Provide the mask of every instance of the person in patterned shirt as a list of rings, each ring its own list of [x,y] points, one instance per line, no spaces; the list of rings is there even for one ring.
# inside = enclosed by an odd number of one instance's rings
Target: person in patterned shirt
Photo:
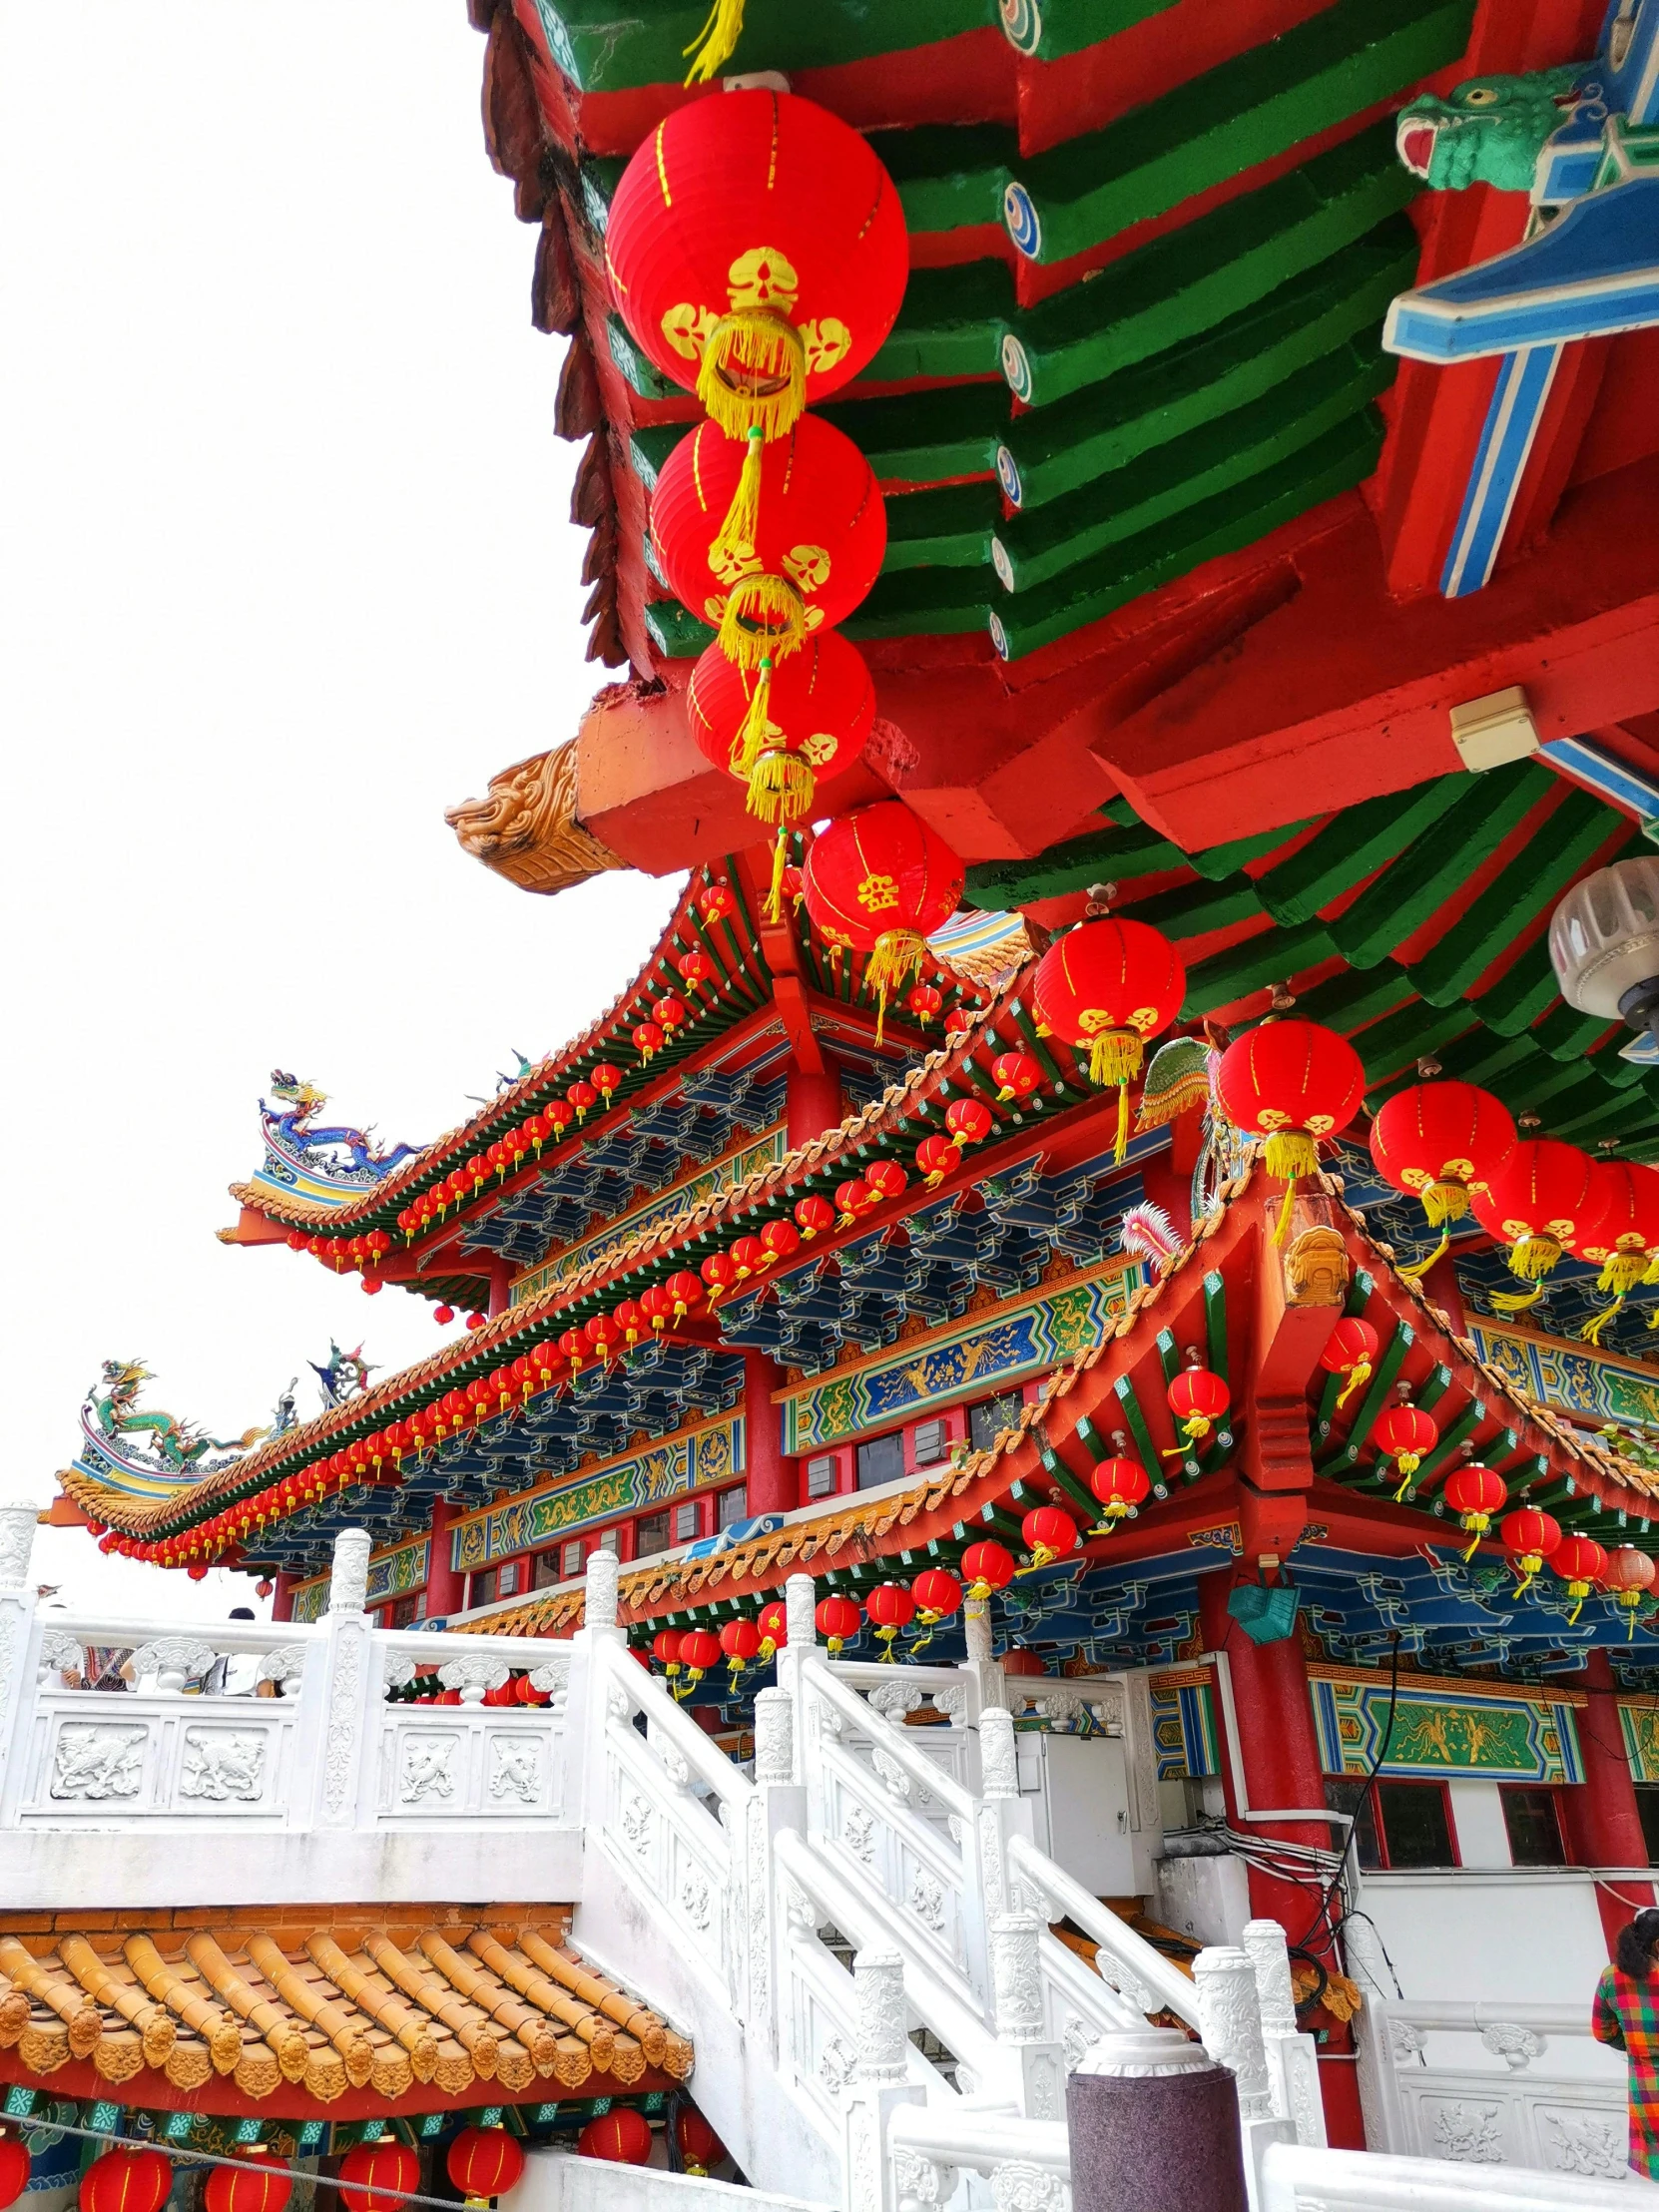
[[[1659,2180],[1659,1971],[1655,1971],[1659,1939],[1659,1908],[1643,1909],[1618,1935],[1614,1961],[1603,1970],[1594,1997],[1591,2026],[1595,2038],[1626,2053],[1628,2061],[1629,2167],[1650,2180]]]

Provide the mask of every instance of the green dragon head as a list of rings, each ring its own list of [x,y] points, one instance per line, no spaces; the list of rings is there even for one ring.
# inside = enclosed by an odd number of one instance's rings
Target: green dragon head
[[[1566,120],[1574,84],[1583,71],[1583,64],[1523,75],[1494,75],[1469,81],[1455,88],[1447,101],[1426,94],[1410,102],[1396,118],[1396,150],[1401,163],[1432,190],[1461,190],[1480,182],[1502,191],[1529,192],[1543,144]]]

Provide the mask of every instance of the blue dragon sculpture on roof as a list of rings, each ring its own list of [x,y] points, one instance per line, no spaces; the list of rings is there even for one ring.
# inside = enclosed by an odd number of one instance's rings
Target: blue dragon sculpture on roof
[[[327,1102],[327,1095],[313,1084],[278,1068],[271,1073],[271,1101],[261,1100],[261,1115],[265,1146],[265,1162],[254,1179],[256,1186],[322,1205],[340,1206],[374,1187],[388,1174],[418,1150],[401,1143],[382,1150],[374,1145],[372,1132],[343,1125],[318,1125],[315,1119]]]

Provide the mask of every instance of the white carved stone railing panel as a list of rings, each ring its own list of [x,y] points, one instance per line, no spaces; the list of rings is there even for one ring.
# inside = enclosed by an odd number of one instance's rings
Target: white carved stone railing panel
[[[292,1773],[297,1733],[295,1714],[280,1701],[129,1694],[89,1698],[74,1691],[37,1694],[32,1728],[20,1764],[16,1825],[58,1828],[210,1819],[281,1828],[290,1825],[293,1807]]]
[[[1001,2212],[1071,2212],[1069,2133],[1063,2118],[1042,2120],[964,2107],[949,2111],[910,2102],[893,2110],[887,2122],[888,2201],[901,2212],[934,2212],[951,2202],[963,2172],[984,2176],[990,2183],[989,2201]]]
[[[603,1832],[607,1843],[670,1924],[678,1939],[725,1984],[735,2005],[743,1988],[742,1900],[735,1894],[733,1857],[725,1826],[704,1800],[669,1776],[660,1757],[628,1721],[613,1717],[604,1734]]]
[[[1622,2055],[1596,2043],[1589,2033],[1589,2008],[1537,2003],[1397,1999],[1369,1990],[1360,2023],[1360,2079],[1369,2140],[1392,2153],[1474,2167],[1519,2167],[1593,2180],[1619,2180],[1627,2164],[1626,2067]]]
[[[1577,2175],[1570,2170],[1545,2171],[1271,2143],[1262,2154],[1255,2195],[1257,2212],[1616,2212],[1640,2201],[1640,2186],[1626,2173],[1613,2179]]]
[[[557,1820],[562,1814],[564,1791],[564,1732],[562,1722],[532,1708],[517,1711],[419,1705],[385,1707],[380,1721],[375,1814],[378,1825],[419,1827],[445,1822]]]
[[[1168,2010],[1192,2027],[1200,2024],[1195,1987],[1172,1963],[1023,1837],[1016,1837],[1010,1845],[1010,1861],[1016,1883],[1049,1921],[1067,1918],[1098,1945],[1097,1972],[1142,2012]]]
[[[917,1938],[937,1949],[941,1959],[958,1971],[967,1973],[967,1877],[960,1845],[932,1827],[908,1798],[921,1791],[897,1768],[883,1778],[828,1736],[820,1740],[822,1827],[817,1839],[846,1856],[860,1874],[874,1881],[888,1900],[911,1917]]]

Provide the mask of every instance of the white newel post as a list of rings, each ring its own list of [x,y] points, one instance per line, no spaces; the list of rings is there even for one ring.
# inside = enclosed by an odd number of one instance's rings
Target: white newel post
[[[807,1661],[817,1653],[816,1592],[812,1576],[798,1573],[787,1578],[785,1594],[787,1641],[776,1657],[776,1684],[788,1693],[791,1703],[792,1779],[799,1784],[806,1785],[809,1732],[802,1674]]]
[[[1258,1919],[1246,1924],[1243,1939],[1255,1971],[1274,2113],[1292,2123],[1298,2143],[1325,2148],[1327,2138],[1315,2040],[1298,2029],[1285,1929],[1274,1919]]]
[[[856,2071],[843,2096],[843,2212],[899,2212],[892,2167],[886,2153],[887,2117],[899,2106],[923,2101],[923,2092],[907,2085],[908,2045],[902,1962],[896,1952],[865,1950],[854,1956]]]
[[[963,1671],[966,1678],[965,1723],[969,1729],[977,1728],[982,1714],[988,1707],[1001,1707],[1004,1702],[1002,1671],[992,1657],[992,1631],[989,1599],[970,1595],[965,1599],[963,1614],[965,1653]]]
[[[1274,2113],[1255,1966],[1250,1953],[1238,1946],[1216,1945],[1200,1950],[1193,1967],[1202,2042],[1213,2058],[1230,2069],[1236,2076],[1247,2180],[1255,2203],[1262,2159],[1270,2142],[1294,2140],[1291,2124]]]
[[[1015,1834],[1029,1835],[1029,1815],[1019,1799],[1014,1723],[1010,1714],[1002,1707],[988,1706],[981,1712],[977,1729],[981,1783],[976,1832],[964,1857],[970,1874],[963,1932],[968,1981],[988,2007],[993,1997],[989,1952],[989,1930],[998,1917],[1024,1908],[1031,1902],[1013,1881],[1008,1848]]]
[[[33,1671],[26,1666],[27,1644],[35,1608],[34,1587],[29,1575],[39,1509],[33,1502],[0,1505],[0,1800],[4,1795],[10,1748],[25,1725],[25,1716],[33,1698]]]
[[[351,1828],[357,1824],[359,1799],[369,1783],[367,1772],[371,1739],[368,1719],[374,1672],[372,1642],[365,1606],[371,1538],[363,1529],[344,1529],[335,1537],[324,1626],[326,1634],[323,1680],[323,1745],[315,1785],[314,1826],[325,1829]]]
[[[991,1921],[989,1939],[995,2033],[1008,2073],[1008,2081],[1024,2117],[1055,2122],[1063,2117],[1064,2051],[1060,2044],[1046,2038],[1044,2000],[1039,1946],[1042,1925],[1034,1912],[1003,1913]]]
[[[617,1624],[619,1564],[615,1553],[602,1546],[589,1553],[585,1573],[584,1623],[571,1640],[572,1654],[566,1704],[566,1817],[576,1828],[601,1825],[604,1819],[604,1791],[606,1734],[609,1711],[607,1664],[627,1641]]]
[[[806,1790],[795,1778],[796,1744],[796,1703],[786,1686],[762,1687],[755,1703],[754,1799],[747,1809],[748,1831],[745,1840],[745,1874],[748,1914],[748,2026],[751,2033],[764,2039],[776,2065],[780,2048],[780,2010],[788,1987],[787,1958],[789,1924],[782,1879],[774,1855],[774,1839],[781,1830],[806,1828]]]

